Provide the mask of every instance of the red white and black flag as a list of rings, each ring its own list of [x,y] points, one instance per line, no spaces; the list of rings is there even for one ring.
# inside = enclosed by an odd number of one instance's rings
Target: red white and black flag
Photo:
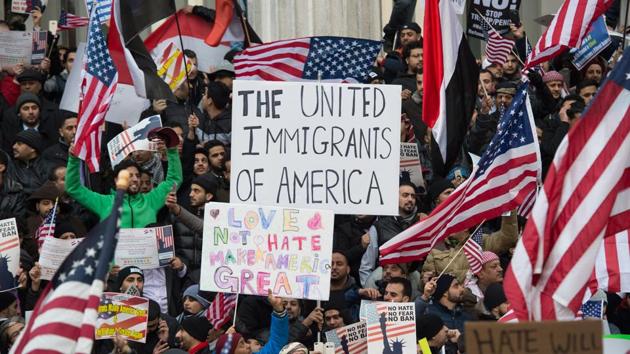
[[[475,105],[476,93],[479,74],[479,68],[471,51],[450,0],[427,0],[425,4],[424,35],[424,50],[423,54],[424,74],[423,120],[432,130],[433,136],[438,146],[431,150],[434,152],[432,159],[436,174],[445,175],[449,168],[456,160],[460,152]]]
[[[118,83],[133,85],[138,96],[150,99],[160,99],[167,98],[174,101],[175,99],[169,86],[157,74],[157,67],[139,35],[139,32],[154,23],[175,13],[175,8],[172,0],[135,1],[131,0],[113,0],[112,5],[112,15],[110,25],[110,32],[108,36],[108,45],[111,55],[119,74]]]

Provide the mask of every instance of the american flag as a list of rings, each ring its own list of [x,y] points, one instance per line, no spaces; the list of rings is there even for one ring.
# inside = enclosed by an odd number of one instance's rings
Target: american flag
[[[333,82],[353,82],[364,81],[371,69],[381,46],[379,41],[341,37],[308,37],[296,39],[282,40],[247,48],[234,58],[235,73],[237,78],[251,80],[284,81],[298,81],[319,80]]]
[[[630,113],[630,49],[626,49],[623,58],[616,66],[576,126],[571,129],[559,147],[522,237],[518,243],[504,282],[506,295],[520,320],[572,320],[582,303],[589,277],[595,267],[597,254],[604,238],[630,228],[630,220],[627,216],[630,209]]]
[[[157,238],[160,243],[160,247],[158,248],[169,248],[173,246],[174,244],[172,227],[173,226],[169,225],[168,226],[158,227],[156,228],[156,232]]]
[[[86,7],[90,16],[90,17],[94,17],[97,22],[101,24],[108,23],[111,16],[112,0],[86,0]]]
[[[63,9],[61,9],[60,17],[58,22],[58,26],[59,30],[67,30],[87,26],[89,22],[89,19],[85,17],[81,17],[68,12]]]
[[[208,308],[206,314],[208,319],[214,328],[220,328],[229,322],[233,320],[234,315],[231,311],[235,310],[237,299],[238,294],[221,293],[217,293],[217,294],[211,304]]]
[[[479,273],[482,268],[482,249],[479,242],[478,244],[475,239],[472,235],[466,242],[463,247],[464,253],[468,261],[470,270],[475,274]],[[481,234],[480,228],[474,234]]]
[[[517,209],[517,215],[522,216],[520,217],[528,218],[535,203],[538,192],[538,188],[534,189],[529,195],[525,197],[524,201],[521,204]]]
[[[550,24],[547,29],[539,39],[538,42],[528,57],[526,64],[526,68],[545,62],[562,53],[568,48],[574,48],[580,46],[584,37],[590,29],[591,25],[600,16],[605,13],[616,0],[565,0]]]
[[[540,157],[534,127],[533,117],[527,94],[527,84],[523,83],[519,88],[510,107],[503,115],[498,125],[498,130],[469,178],[462,184],[426,218],[405,230],[380,247],[381,262],[388,263],[410,262],[424,259],[433,247],[447,236],[474,226],[485,220],[499,216],[504,212],[515,208],[522,203],[525,197],[535,189],[540,169]]]
[[[52,209],[48,213],[41,224],[36,231],[35,237],[40,248],[44,242],[48,238],[52,238],[54,237],[56,221],[57,214],[58,198],[56,198],[55,203]]]
[[[97,9],[93,9],[88,32],[88,41],[85,66],[82,70],[82,100],[80,104],[78,116],[79,122],[75,139],[75,150],[80,158],[86,162],[90,171],[95,172],[99,171],[101,136],[106,114],[117,86],[117,72],[112,60],[99,22],[95,20],[94,13]]]
[[[388,318],[389,307],[398,304],[392,303],[377,303],[372,305],[372,309],[367,311],[367,327],[368,345],[375,342],[379,343],[383,343],[383,334],[381,330],[380,320],[383,315]],[[386,321],[386,336],[390,346],[395,342],[403,341],[403,337],[413,334],[413,338],[415,339],[416,326],[415,321],[407,321],[401,320],[399,321]],[[415,347],[415,340],[410,343],[403,342],[403,345],[410,345]]]
[[[488,37],[485,54],[489,62],[493,64],[503,65],[507,60],[508,55],[511,53],[514,46],[514,41],[510,39],[502,37],[494,28],[491,28],[488,33]]]
[[[577,314],[583,318],[589,317],[602,319],[604,314],[603,310],[604,308],[604,301],[598,300],[600,301],[593,301],[589,300],[581,306]]]
[[[117,241],[117,235],[120,225],[119,219],[124,191],[117,190],[112,212],[108,218],[93,228],[79,245],[65,259],[53,278],[42,292],[30,318],[28,323],[11,349],[12,354],[41,352],[46,353],[56,352],[90,354],[93,344],[98,305],[105,286],[104,280],[109,270],[109,264],[113,259]]]
[[[515,313],[514,310],[510,309],[506,312],[507,313],[497,320],[497,322],[502,323],[517,323],[519,322],[518,318]]]
[[[622,292],[626,293],[630,292],[630,231],[626,230],[605,238],[598,252],[594,269],[589,284],[592,294],[598,289],[618,293]]]

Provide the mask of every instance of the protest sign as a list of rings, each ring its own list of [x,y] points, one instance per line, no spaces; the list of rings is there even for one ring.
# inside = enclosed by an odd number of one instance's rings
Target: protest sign
[[[101,300],[97,310],[98,314],[95,329],[95,340],[114,338],[117,334],[128,340],[144,343],[146,342],[149,300],[145,298],[125,294],[105,292],[101,297]]]
[[[335,354],[367,354],[367,326],[365,321],[359,321],[361,322],[325,332],[327,342],[332,342],[335,346]]]
[[[415,184],[418,187],[424,188],[425,184],[422,172],[422,168],[419,155],[418,145],[414,143],[401,143],[400,154],[400,180],[408,180]]]
[[[519,9],[521,0],[473,0],[470,4],[468,13],[467,28],[467,35],[482,39],[486,39],[489,28],[488,23],[502,35],[509,33],[509,26],[511,22],[509,15],[509,11],[518,11]]]
[[[232,184],[230,201],[236,203],[250,203],[298,207],[321,207],[342,214],[398,215],[398,182],[400,131],[400,86],[319,83],[246,81],[236,80],[234,84],[232,121],[232,144]]]
[[[208,203],[205,207],[200,287],[201,290],[258,295],[265,296],[270,288],[276,296],[317,300],[328,300],[330,288],[330,265],[332,253],[332,239],[334,216],[330,210],[323,210],[241,205],[222,203]]]
[[[158,58],[156,62],[157,66],[157,73],[160,78],[167,83],[173,92],[186,80],[186,73],[191,71],[193,67],[192,61],[184,56],[183,52],[175,46],[175,43],[171,42],[164,50]]]
[[[152,269],[160,267],[156,238],[156,233],[155,228],[132,228],[127,229],[120,229],[119,238],[115,254],[115,264],[121,267],[132,266],[136,266],[142,269]]]
[[[602,354],[602,322],[595,320],[587,320],[585,321],[567,321],[557,322],[553,321],[512,323],[480,322],[469,321],[465,323],[466,343],[466,354],[491,354],[510,353],[514,354],[561,353],[584,354]]]
[[[162,127],[161,119],[159,115],[154,115],[141,121],[132,127],[127,129],[119,134],[107,143],[110,161],[111,161],[112,167],[114,167],[123,160],[126,156],[135,151],[146,150],[156,151],[158,146],[154,143],[148,140],[148,135],[151,130]]]
[[[69,239],[67,240],[49,237],[44,242],[40,251],[39,261],[41,269],[41,279],[47,280],[51,280],[58,269],[66,258],[83,239]]]
[[[16,277],[18,271],[20,259],[20,244],[17,226],[15,217],[8,219],[0,220],[0,291],[12,289],[17,286]]]
[[[86,45],[86,42],[80,42],[77,48],[75,60],[72,67],[78,70],[71,70],[67,78],[65,88],[58,108],[68,111],[78,113],[80,97],[81,77],[81,69],[84,65],[84,57]]]
[[[39,65],[46,55],[47,47],[47,41],[48,31],[33,31],[31,59],[30,63],[33,65]]]
[[[33,32],[27,31],[9,31],[7,32],[0,32],[0,64],[2,67],[9,66],[13,66],[20,63],[25,64],[29,64],[31,60],[33,44],[32,45],[33,37]]]
[[[155,228],[155,230],[157,241],[159,264],[160,267],[167,266],[170,264],[170,260],[175,256],[174,247],[174,241],[172,225],[166,225],[168,226],[159,227]]]
[[[603,343],[604,348],[603,353],[606,354],[616,354],[623,353],[627,354],[630,353],[630,335],[616,334],[618,335],[608,335],[604,336]]]
[[[360,303],[359,319],[363,321],[367,321],[367,308],[372,304],[376,302],[371,300],[366,300],[362,299]]]
[[[603,16],[601,16],[591,25],[591,30],[583,40],[580,47],[572,50],[573,57],[572,62],[575,67],[580,70],[592,59],[608,47],[611,42],[611,39],[608,33],[605,21]]]
[[[416,342],[415,303],[376,302],[367,307],[367,325],[368,347],[368,354],[396,353],[403,354],[416,354],[417,349]]]
[[[47,4],[47,0],[12,0],[11,5],[11,12],[16,13],[26,14],[30,14],[35,6],[41,8]]]

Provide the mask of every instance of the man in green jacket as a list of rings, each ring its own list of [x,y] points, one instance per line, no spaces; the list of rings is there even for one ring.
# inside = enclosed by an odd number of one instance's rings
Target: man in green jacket
[[[140,168],[135,162],[128,160],[121,162],[114,170],[115,180],[118,176],[118,173],[124,169],[130,173],[130,181],[128,191],[124,198],[121,222],[121,228],[142,228],[149,224],[156,222],[156,216],[158,212],[164,205],[167,196],[174,186],[180,186],[183,179],[181,162],[178,153],[177,146],[167,149],[168,170],[165,180],[148,193],[139,193]],[[115,195],[114,190],[109,194],[103,194],[97,193],[85,187],[80,183],[79,160],[74,153],[73,145],[70,150],[67,168],[65,184],[67,194],[83,206],[96,214],[103,220],[110,215]]]

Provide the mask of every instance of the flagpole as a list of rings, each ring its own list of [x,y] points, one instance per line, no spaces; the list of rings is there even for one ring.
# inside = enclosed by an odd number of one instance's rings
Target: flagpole
[[[627,35],[628,18],[628,14],[630,6],[630,2],[626,2],[625,15],[623,31],[622,48],[622,53],[624,49],[625,51],[625,47]]]
[[[185,107],[189,108],[189,112],[186,112],[189,116],[192,112],[192,108],[190,106],[190,102],[192,87],[189,76],[189,72],[187,63],[186,56],[184,52],[185,50],[183,40],[181,33],[180,24],[178,18],[178,14],[176,11],[174,14],[181,49],[184,61],[184,68],[186,79],[186,83],[189,89],[189,93],[185,103]]]
[[[239,296],[239,293],[237,293],[236,296],[234,309],[234,313],[232,327],[234,327],[235,328],[237,316],[237,312]]]
[[[440,278],[457,257],[464,247],[466,243],[472,236],[473,235],[478,231],[485,221],[485,218],[475,229],[472,233],[470,233],[463,243],[462,244],[462,245],[456,253],[445,267],[438,276],[436,280]]]
[[[478,9],[474,9],[474,10],[484,21],[490,28],[498,33],[496,30],[490,23],[480,12]],[[518,61],[525,67],[525,64],[520,57],[515,51],[513,45],[513,47],[511,50],[512,54],[514,54]]]

